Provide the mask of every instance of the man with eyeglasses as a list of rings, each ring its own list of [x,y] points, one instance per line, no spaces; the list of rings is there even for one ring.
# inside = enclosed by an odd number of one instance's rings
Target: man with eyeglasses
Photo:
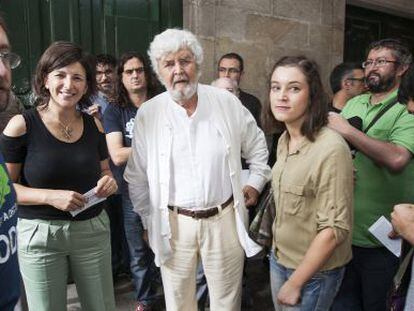
[[[137,112],[143,103],[158,93],[157,85],[146,58],[139,53],[131,51],[121,55],[117,69],[117,82],[118,98],[115,104],[108,105],[104,115],[104,125],[109,153],[112,161],[116,167],[114,171],[121,193],[124,228],[129,251],[129,263],[135,289],[136,311],[150,311],[158,298],[155,288],[160,284],[159,275],[154,264],[154,255],[143,238],[143,226],[140,216],[133,211],[133,207],[127,185],[122,176],[124,172],[126,163],[132,151],[131,145],[134,134],[134,125]]]
[[[15,308],[20,296],[20,275],[18,266],[17,253],[16,224],[17,226],[17,207],[15,203],[15,192],[4,162],[3,156],[0,153],[0,277],[0,287],[2,292],[0,295],[0,310],[9,311],[15,310]],[[10,45],[6,31],[6,27],[5,22],[0,15],[0,107],[2,110],[7,106],[11,84],[11,69],[16,68],[20,62],[19,56],[10,51]]]
[[[356,96],[359,95],[365,91],[365,81],[364,72],[362,68],[361,64],[349,62],[343,62],[345,63],[338,64],[333,70],[330,75],[330,84],[333,95],[332,102],[329,110],[339,113],[341,112],[347,101]]]
[[[93,96],[90,100],[92,105],[86,108],[85,112],[98,118],[102,119],[106,109],[110,103],[114,104],[117,99],[116,88],[116,68],[117,62],[116,58],[111,55],[107,54],[98,54],[95,59],[96,65],[96,74],[97,94]]]
[[[384,39],[370,44],[366,61],[362,65],[365,71],[366,82],[369,92],[356,97],[347,102],[340,115],[331,112],[329,118],[329,126],[338,132],[357,149],[354,161],[356,178],[354,196],[353,260],[347,265],[342,286],[331,310],[374,310],[379,311],[386,310],[386,295],[392,284],[392,280],[398,266],[398,258],[389,252],[367,229],[382,216],[389,218],[394,204],[404,202],[411,202],[414,195],[412,183],[414,179],[414,163],[412,156],[414,149],[414,117],[408,113],[405,106],[397,102],[397,94],[401,79],[413,59],[407,47],[397,40],[391,39]],[[359,117],[362,121],[362,131],[351,126],[346,119]]]
[[[232,52],[226,54],[221,57],[218,63],[218,77],[221,78],[226,77],[236,81],[239,86],[241,79],[244,74],[244,61],[242,57],[236,53]],[[239,87],[239,93],[238,97],[242,104],[248,109],[255,119],[260,128],[261,103],[258,98],[253,95],[243,91]]]

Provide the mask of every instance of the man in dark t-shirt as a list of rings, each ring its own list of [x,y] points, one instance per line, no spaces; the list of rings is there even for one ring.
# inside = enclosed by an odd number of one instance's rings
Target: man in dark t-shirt
[[[143,229],[141,220],[138,214],[133,211],[132,203],[129,197],[128,187],[122,176],[129,156],[131,152],[131,144],[136,113],[140,106],[148,99],[155,95],[156,90],[150,68],[145,58],[140,54],[133,52],[127,52],[120,57],[118,69],[118,89],[120,93],[116,104],[108,106],[104,114],[104,125],[109,153],[113,162],[117,167],[115,175],[117,179],[121,193],[125,233],[127,239],[130,257],[130,268],[135,287],[136,311],[144,311],[151,310],[156,300],[155,287],[160,280],[154,263],[154,256],[143,237]]]
[[[218,77],[221,78],[226,77],[236,81],[240,87],[240,81],[244,73],[244,60],[239,54],[231,52],[226,54],[221,57],[218,63]],[[239,98],[241,102],[251,113],[260,127],[261,104],[258,98],[253,95],[243,91],[242,89],[239,89]]]

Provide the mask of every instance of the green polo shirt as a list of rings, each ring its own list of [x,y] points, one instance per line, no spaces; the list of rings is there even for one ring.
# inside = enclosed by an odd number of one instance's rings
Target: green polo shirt
[[[394,205],[400,203],[414,202],[414,159],[409,163],[401,173],[392,173],[384,167],[379,166],[361,152],[357,152],[354,161],[354,165],[356,169],[356,182],[354,192],[354,212],[353,245],[364,247],[375,247],[382,246],[371,234],[367,229],[382,215],[389,219]],[[414,154],[414,116],[409,114],[404,105],[397,103],[384,114],[369,130],[367,135],[378,140],[390,142],[404,147]],[[397,90],[392,93],[382,102],[375,105],[370,104],[371,94],[363,94],[348,101],[341,114],[348,119],[358,115],[363,121],[363,129],[367,127],[380,110],[395,100],[397,96]]]

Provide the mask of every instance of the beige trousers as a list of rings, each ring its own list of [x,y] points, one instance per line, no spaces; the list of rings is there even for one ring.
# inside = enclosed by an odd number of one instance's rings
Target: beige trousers
[[[235,214],[233,205],[231,204],[214,216],[204,219],[194,219],[190,217],[178,214],[174,211],[170,211],[169,217],[172,235],[170,241],[173,251],[172,257],[161,266],[161,270],[167,311],[197,311],[196,290],[196,271],[199,259],[202,263],[208,286],[210,298],[210,311],[238,311],[241,307],[241,296],[242,274],[244,262],[244,252],[241,246],[237,235]]]

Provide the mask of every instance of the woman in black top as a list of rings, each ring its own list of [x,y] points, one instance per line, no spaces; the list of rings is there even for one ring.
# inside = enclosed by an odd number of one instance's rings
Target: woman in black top
[[[97,203],[82,211],[86,203],[91,203],[92,198],[83,194],[91,190],[93,197],[104,199],[118,189],[109,169],[107,148],[101,124],[91,116],[79,112],[76,108],[78,102],[90,96],[95,90],[95,83],[94,69],[80,47],[68,42],[55,42],[44,52],[37,66],[34,82],[34,90],[38,97],[38,106],[14,117],[8,124],[1,137],[1,147],[16,190],[18,206],[18,250],[20,267],[26,290],[30,310],[66,310],[66,287],[69,268],[74,279],[82,306],[84,310],[115,310],[110,259],[109,224],[106,213],[102,209],[105,202]]]

